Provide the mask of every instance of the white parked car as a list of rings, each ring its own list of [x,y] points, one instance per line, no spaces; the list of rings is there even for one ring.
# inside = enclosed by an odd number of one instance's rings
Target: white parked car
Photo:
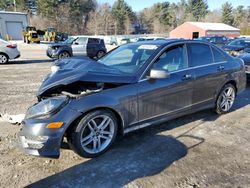
[[[15,44],[13,44],[2,39],[0,39],[0,64],[8,63],[9,60],[18,58],[19,56],[20,58],[20,53],[17,48],[17,45]]]

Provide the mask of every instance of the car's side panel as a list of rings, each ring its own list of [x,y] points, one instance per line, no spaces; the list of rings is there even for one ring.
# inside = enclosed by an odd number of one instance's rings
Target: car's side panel
[[[169,78],[156,80],[152,79],[143,81],[138,83],[138,94],[139,116],[139,121],[143,121],[175,111],[183,108],[188,107],[192,104],[193,82],[194,76],[192,70],[182,70],[171,74]],[[191,75],[190,79],[185,78],[186,75]]]
[[[72,47],[73,55],[75,56],[79,56],[83,55],[85,56],[87,52],[86,48],[87,46],[88,38],[85,37],[80,37],[75,41],[74,42],[71,47]],[[84,42],[82,41],[83,39],[84,38],[87,40]]]
[[[135,84],[132,84],[128,85],[118,86],[117,88],[109,89],[102,91],[102,92],[84,96],[72,101],[69,105],[69,108],[74,109],[81,112],[81,113],[85,113],[91,110],[98,108],[109,108],[117,112],[122,119],[124,128],[129,125],[137,122],[138,120],[138,111],[137,90],[137,85]]]

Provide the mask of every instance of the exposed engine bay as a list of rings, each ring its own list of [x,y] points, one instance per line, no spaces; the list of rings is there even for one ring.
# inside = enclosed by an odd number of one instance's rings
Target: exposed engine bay
[[[61,95],[65,95],[72,98],[76,98],[93,93],[101,92],[103,90],[114,88],[122,85],[123,84],[111,83],[93,82],[89,82],[77,81],[79,82],[75,82],[68,85],[60,85],[51,89],[47,91],[41,96],[38,99],[39,101],[46,98],[53,97]]]

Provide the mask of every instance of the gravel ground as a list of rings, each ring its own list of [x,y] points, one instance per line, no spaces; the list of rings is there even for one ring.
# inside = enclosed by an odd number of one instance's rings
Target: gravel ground
[[[12,125],[0,119],[0,187],[22,187],[26,186],[33,187],[127,187],[131,188],[144,187],[178,187],[182,188],[191,187],[250,187],[250,83],[245,92],[239,95],[232,112],[222,116],[217,115],[209,110],[190,115],[156,126],[137,131],[118,139],[110,151],[100,157],[93,159],[84,159],[79,157],[70,150],[62,149],[60,159],[54,159],[40,158],[26,155],[19,151],[17,134],[21,127],[17,125]],[[26,109],[36,101],[35,94],[44,76],[50,71],[50,61],[45,55],[46,45],[39,45],[33,44],[27,45],[20,43],[19,48],[22,53],[22,59],[15,60],[9,64],[0,66],[0,113],[13,114],[20,114],[25,113]]]

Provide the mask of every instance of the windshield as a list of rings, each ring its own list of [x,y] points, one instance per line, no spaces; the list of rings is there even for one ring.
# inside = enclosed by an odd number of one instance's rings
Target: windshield
[[[69,38],[62,43],[69,44],[71,44],[77,39],[73,37],[67,37]]]
[[[227,45],[231,46],[244,46],[245,43],[244,40],[234,40]]]
[[[116,49],[97,61],[107,66],[117,69],[123,73],[134,74],[146,61],[156,50],[159,46],[160,45],[144,44],[131,44],[133,45],[128,45],[122,46]]]

